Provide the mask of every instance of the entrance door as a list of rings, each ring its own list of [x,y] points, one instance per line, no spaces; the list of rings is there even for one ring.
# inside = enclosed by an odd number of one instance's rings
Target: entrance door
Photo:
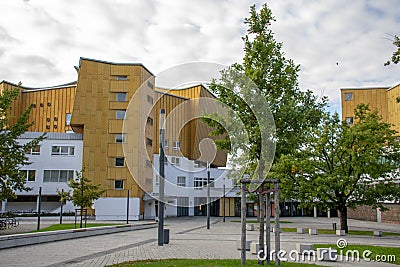
[[[189,198],[187,197],[178,197],[177,202],[177,215],[178,217],[187,216],[189,215],[189,206],[188,208],[189,202]]]

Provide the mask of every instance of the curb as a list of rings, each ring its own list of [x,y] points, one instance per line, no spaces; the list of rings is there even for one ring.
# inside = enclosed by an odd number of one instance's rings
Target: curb
[[[157,227],[157,223],[153,222],[149,223],[128,225],[108,226],[104,226],[85,228],[67,230],[63,230],[43,232],[33,233],[17,234],[4,236],[0,236],[0,250],[10,248],[44,243],[78,238],[108,234],[130,231],[140,230],[153,228]]]

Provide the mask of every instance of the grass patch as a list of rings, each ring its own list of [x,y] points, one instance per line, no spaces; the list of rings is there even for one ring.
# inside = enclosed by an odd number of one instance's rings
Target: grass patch
[[[247,220],[246,223],[253,223],[258,224],[260,223],[256,220]],[[229,222],[241,223],[241,220],[232,220]],[[280,223],[285,223],[283,224],[289,223],[293,223],[289,221],[280,221]],[[272,220],[269,222],[272,224],[275,222]],[[265,220],[264,223],[265,225]]]
[[[379,262],[385,262],[393,264],[400,265],[400,247],[385,247],[381,246],[361,245],[349,245],[343,249],[339,249],[336,244],[316,244],[313,249],[324,247],[329,247],[337,250],[339,256],[341,253],[345,256],[347,251],[351,250],[353,251],[357,250],[360,256],[358,257],[363,260],[363,253],[367,253],[367,254],[364,254],[368,259]],[[372,253],[368,256],[367,249]],[[353,253],[348,254],[351,256]]]
[[[55,224],[39,230],[39,231],[36,230],[31,232],[43,232],[61,230],[66,230],[75,229],[75,224],[73,223],[69,223],[65,224]],[[88,223],[86,226],[86,228],[104,226],[114,226],[119,225],[121,224],[116,224],[98,223]],[[77,229],[79,229],[79,223],[77,223]],[[84,227],[84,224],[83,225]]]
[[[132,267],[130,266],[139,267],[143,266],[150,267],[157,267],[161,266],[174,267],[184,267],[188,266],[203,267],[236,267],[242,266],[240,259],[168,259],[164,260],[151,260],[128,262],[119,264],[111,265],[113,267]],[[302,267],[306,266],[321,267],[320,265],[310,264],[305,264],[286,262],[281,262],[281,266],[286,267]],[[246,260],[246,266],[259,266],[256,260]],[[275,264],[271,262],[271,267]]]
[[[373,236],[373,231],[361,230],[348,230],[350,231],[346,234],[349,235],[356,235],[369,236]],[[329,229],[318,229],[318,234],[330,234],[334,235],[337,233],[333,230]],[[297,228],[281,228],[281,231],[284,232],[297,232]],[[400,233],[387,232],[383,232],[382,235],[385,236],[400,236]]]

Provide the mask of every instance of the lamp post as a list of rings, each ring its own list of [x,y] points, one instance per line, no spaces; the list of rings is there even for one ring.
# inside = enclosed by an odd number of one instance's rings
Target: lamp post
[[[223,222],[225,222],[225,176],[223,179]]]
[[[40,228],[41,212],[41,203],[42,191],[42,187],[39,187],[38,203],[37,208],[37,216],[38,214],[37,221],[37,229],[39,232]]]
[[[207,229],[210,229],[210,165],[208,161],[207,164]]]
[[[163,246],[164,242],[164,162],[165,158],[164,151],[165,127],[164,123],[165,121],[165,109],[161,109],[160,112],[160,142],[159,165],[159,175],[160,173],[159,182],[159,194],[158,217],[159,217],[158,224],[158,244],[159,246]]]

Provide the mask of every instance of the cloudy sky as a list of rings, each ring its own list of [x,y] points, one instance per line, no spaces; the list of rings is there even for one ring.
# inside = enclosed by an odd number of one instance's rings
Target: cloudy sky
[[[72,66],[78,65],[79,56],[115,62],[141,62],[155,74],[178,64],[196,61],[205,61],[228,65],[241,61],[243,54],[243,44],[241,39],[246,30],[243,19],[247,17],[251,3],[260,8],[264,1],[226,0],[222,1],[210,0],[193,1],[181,0],[153,0],[149,1],[131,0],[14,0],[0,2],[2,13],[0,17],[0,79],[15,82],[21,81],[26,86],[32,87],[56,85],[76,80],[76,72]],[[277,40],[283,43],[283,48],[287,56],[302,66],[299,79],[301,88],[313,90],[317,95],[327,95],[330,100],[331,109],[340,111],[340,87],[377,86],[390,86],[400,83],[400,65],[383,66],[395,49],[390,40],[394,34],[400,34],[400,4],[398,0],[352,0],[327,0],[323,1],[305,0],[275,0],[267,1],[277,21],[272,26]]]

